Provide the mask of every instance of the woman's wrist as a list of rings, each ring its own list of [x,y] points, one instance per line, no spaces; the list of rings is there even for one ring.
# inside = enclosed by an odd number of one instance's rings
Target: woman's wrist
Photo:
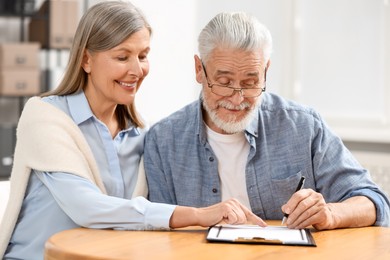
[[[199,209],[191,207],[179,206],[177,206],[174,211],[170,219],[170,228],[177,228],[195,225],[199,225]]]

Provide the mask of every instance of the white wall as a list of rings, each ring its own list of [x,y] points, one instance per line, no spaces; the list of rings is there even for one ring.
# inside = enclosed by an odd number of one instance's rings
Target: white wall
[[[293,98],[299,101],[314,107],[326,118],[328,122],[343,139],[352,141],[385,142],[390,144],[390,8],[388,0],[295,0],[295,18],[294,53],[296,58],[293,60],[294,74]]]
[[[188,0],[184,1],[180,0],[158,1],[132,0],[132,3],[138,6],[146,15],[153,29],[153,33],[149,58],[150,64],[150,74],[145,80],[140,90],[137,95],[137,106],[144,117],[150,122],[154,122],[170,114],[198,97],[200,88],[195,79],[193,57],[196,50],[196,4],[197,0]]]

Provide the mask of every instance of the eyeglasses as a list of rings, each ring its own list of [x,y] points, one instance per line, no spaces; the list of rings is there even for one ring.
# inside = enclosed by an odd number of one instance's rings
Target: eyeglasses
[[[207,73],[204,65],[202,61],[202,66],[206,79],[208,86],[211,90],[211,92],[217,95],[225,97],[229,97],[233,95],[236,91],[239,91],[240,95],[243,97],[251,98],[260,96],[262,93],[266,91],[266,73],[267,71],[265,69],[264,76],[264,87],[258,87],[258,84],[249,85],[245,87],[241,88],[236,88],[229,86],[233,83],[226,84],[214,83],[210,83],[207,74]]]

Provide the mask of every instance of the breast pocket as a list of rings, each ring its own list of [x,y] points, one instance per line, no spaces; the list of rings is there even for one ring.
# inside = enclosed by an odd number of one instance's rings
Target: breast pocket
[[[300,171],[296,173],[288,176],[284,178],[272,178],[271,180],[272,190],[272,194],[275,205],[279,207],[286,203],[288,201],[295,191],[302,175],[302,171]]]

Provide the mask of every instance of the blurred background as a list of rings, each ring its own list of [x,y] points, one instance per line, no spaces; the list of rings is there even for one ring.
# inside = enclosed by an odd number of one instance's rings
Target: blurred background
[[[137,106],[146,120],[152,124],[199,97],[200,87],[195,80],[193,55],[197,53],[197,37],[200,31],[213,16],[222,11],[244,11],[254,15],[269,28],[273,37],[274,49],[271,59],[271,66],[267,75],[267,90],[312,107],[319,111],[329,125],[343,140],[362,164],[370,170],[374,179],[389,193],[390,188],[390,0],[180,0],[132,0],[131,2],[143,10],[153,28],[150,57],[151,70],[137,95]],[[1,0],[0,19],[0,102],[0,178],[7,179],[12,165],[12,157],[15,139],[15,129],[23,104],[28,97],[45,90],[55,88],[61,78],[68,59],[70,40],[79,19],[86,8],[100,1],[86,0],[53,0],[49,1],[35,0]],[[26,53],[29,58],[36,42],[38,41],[37,62],[26,68],[15,68],[1,60],[5,53]],[[41,72],[35,86],[30,80],[34,77],[23,73],[22,69]],[[0,187],[0,203],[3,199],[6,188]],[[11,81],[15,78],[27,78],[25,83]],[[13,82],[15,88],[9,89]]]

